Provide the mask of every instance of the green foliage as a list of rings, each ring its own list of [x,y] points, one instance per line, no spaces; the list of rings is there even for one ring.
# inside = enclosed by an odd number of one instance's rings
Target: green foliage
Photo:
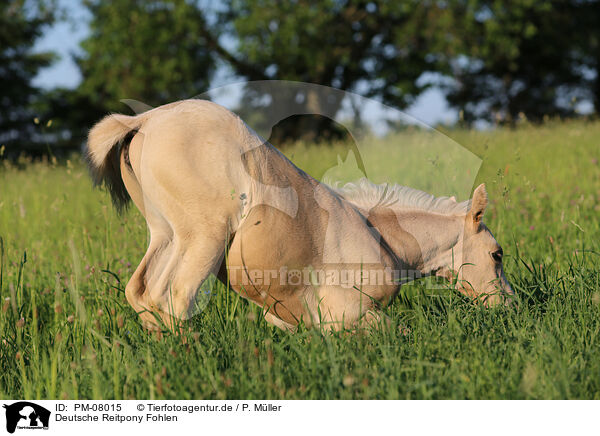
[[[280,79],[310,82],[358,92],[402,109],[413,102],[418,95],[434,83],[442,85],[451,105],[461,110],[465,122],[483,119],[513,123],[521,117],[540,122],[546,116],[575,116],[577,102],[583,99],[594,102],[598,100],[600,78],[594,72],[598,67],[600,41],[597,22],[600,2],[575,0],[544,2],[529,0],[500,1],[488,0],[461,0],[446,2],[367,2],[356,0],[317,2],[303,1],[284,3],[266,0],[244,1],[231,0],[226,3],[226,19],[231,21],[230,32],[237,42],[236,53],[226,57],[237,72],[248,79]],[[421,75],[427,72],[439,74],[427,80]],[[305,96],[305,105],[308,109],[314,101]]]
[[[250,80],[283,80],[313,83],[359,93],[364,96],[373,97],[400,108],[404,108],[414,101],[429,85],[416,80],[425,72],[442,68],[433,52],[438,48],[435,17],[440,13],[440,6],[434,2],[368,2],[356,0],[314,2],[305,0],[293,2],[280,2],[272,0],[258,0],[248,1],[228,0],[224,4],[221,21],[229,23],[220,30],[236,42],[234,51],[228,50],[215,40],[213,44],[216,53],[222,57],[238,75]],[[287,97],[264,86],[260,93],[246,87],[239,113],[256,124],[254,107],[266,107],[272,113],[286,112],[277,106],[294,107],[294,113],[302,114],[335,113],[341,108],[342,101],[335,96],[304,89],[294,89],[290,86]],[[270,141],[279,144],[296,140],[327,141],[345,136],[345,132],[329,120],[314,116],[292,117],[278,127]]]
[[[120,99],[134,99],[151,106],[191,97],[205,91],[215,64],[207,50],[203,35],[204,19],[201,11],[183,0],[143,1],[139,0],[111,1],[89,0],[85,4],[93,16],[90,26],[90,35],[80,45],[86,54],[76,60],[84,78],[77,92],[86,97],[92,105],[101,107],[106,110],[124,110]]]
[[[49,66],[56,57],[50,52],[32,53],[33,46],[42,33],[55,19],[55,8],[53,2],[41,0],[9,0],[0,3],[0,143],[7,147],[7,153],[12,153],[27,143],[31,143],[32,139],[30,135],[33,125],[33,118],[32,105],[38,98],[39,90],[34,87],[31,82],[41,68]]]
[[[447,96],[450,103],[463,111],[464,120],[468,122],[478,119],[513,122],[524,117],[530,120],[540,121],[546,116],[575,116],[575,100],[590,97],[583,52],[582,35],[596,30],[597,23],[593,24],[585,18],[590,13],[597,15],[598,1],[584,2],[576,0],[543,2],[532,0],[492,1],[488,0],[465,0],[450,3],[453,47],[451,51],[459,56],[450,59],[451,77],[456,81],[447,86]]]
[[[429,86],[416,81],[423,72],[438,69],[437,58],[431,55],[435,47],[435,21],[429,19],[440,11],[437,3],[421,2],[367,2],[360,0],[314,2],[310,1],[282,2],[267,0],[240,1],[230,0],[226,2],[224,17],[231,23],[224,31],[238,42],[234,53],[229,53],[221,46],[217,51],[233,68],[236,73],[249,80],[264,80],[273,79],[306,82],[357,92],[365,96],[374,97],[400,108],[404,108]],[[254,106],[264,106],[265,95],[270,97],[269,110],[279,114],[277,107],[283,99],[289,107],[294,101],[296,113],[336,113],[342,102],[330,95],[303,90],[291,90],[293,97],[270,94],[267,88],[259,95],[247,88],[242,106],[249,114],[242,114],[246,119],[252,116]],[[271,139],[277,143],[297,139],[322,140],[345,135],[334,124],[320,118],[304,116],[279,126],[278,136]]]
[[[147,230],[143,219],[135,209],[118,218],[105,192],[93,190],[86,171],[78,161],[61,164],[21,162],[0,167],[0,259],[0,397],[5,398],[283,398],[288,399],[347,398],[502,398],[597,398],[600,391],[600,265],[598,254],[600,171],[597,142],[600,124],[572,122],[536,128],[526,124],[514,130],[502,129],[492,132],[453,130],[446,133],[485,159],[477,182],[487,182],[491,203],[485,220],[504,248],[507,275],[519,297],[519,306],[489,310],[470,304],[449,291],[427,291],[422,281],[403,287],[400,297],[387,311],[396,324],[405,323],[412,331],[405,337],[398,330],[362,335],[323,335],[312,329],[290,334],[271,327],[262,320],[259,309],[220,286],[206,309],[191,320],[183,338],[168,333],[147,335],[126,300],[122,289],[147,248]],[[286,152],[309,173],[319,172],[326,148],[297,145]],[[382,152],[382,163],[394,167],[396,161]],[[390,149],[405,139],[402,135],[389,139]]]
[[[76,90],[52,90],[44,95],[30,85],[39,68],[49,64],[50,54],[31,54],[31,46],[46,24],[51,23],[55,14],[54,0],[11,0],[0,5],[1,78],[0,141],[27,139],[27,146],[65,142],[80,148],[91,125],[109,111],[127,111],[121,99],[133,99],[152,106],[190,97],[209,90],[216,65],[227,65],[237,77],[253,81],[271,79],[309,82],[359,93],[403,109],[432,85],[442,86],[452,107],[460,109],[465,124],[480,119],[513,124],[522,118],[540,122],[547,116],[576,117],[579,101],[592,102],[597,113],[600,96],[600,51],[599,0],[534,1],[530,0],[377,1],[341,0],[280,2],[275,0],[227,0],[216,3],[200,0],[84,0],[91,17],[90,34],[81,44],[82,54],[76,58],[83,80]],[[254,123],[255,107],[269,105],[272,114],[281,112],[276,105],[296,101],[295,113],[336,112],[341,106],[341,100],[303,91],[290,91],[293,97],[257,93],[247,88],[242,106],[250,110],[240,115]],[[309,136],[312,140],[338,138],[345,134],[329,120],[307,117],[282,124],[275,142]],[[53,119],[53,134],[40,136],[28,125],[34,104],[44,121]]]
[[[433,6],[412,2],[381,4],[355,0],[314,2],[309,1],[281,2],[264,0],[242,1],[232,0],[227,3],[227,12],[232,15],[233,32],[238,42],[237,50],[242,61],[261,67],[264,79],[272,78],[308,82],[354,91],[362,80],[363,94],[382,96],[387,101],[401,107],[406,106],[422,89],[415,83],[418,77],[433,66],[425,59],[430,50],[424,29],[419,25]]]
[[[46,117],[55,120],[55,131],[67,131],[67,144],[77,149],[85,142],[87,132],[92,125],[109,112],[131,112],[121,100],[134,100],[143,104],[136,107],[136,111],[195,96],[207,90],[215,65],[214,57],[210,54],[204,37],[205,31],[202,11],[184,0],[159,0],[153,1],[131,0],[109,1],[91,0],[84,2],[92,17],[89,36],[80,44],[84,54],[75,58],[82,76],[82,83],[74,90],[60,89],[47,93],[48,109]]]

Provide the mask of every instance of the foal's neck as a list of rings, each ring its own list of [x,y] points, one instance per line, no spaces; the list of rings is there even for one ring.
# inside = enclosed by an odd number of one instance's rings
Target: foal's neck
[[[404,211],[378,207],[369,211],[366,219],[377,229],[387,245],[404,267],[414,270],[418,270],[422,275],[430,275],[452,263],[452,254],[457,255],[461,245],[464,226],[464,217],[452,215],[445,215],[417,210]]]

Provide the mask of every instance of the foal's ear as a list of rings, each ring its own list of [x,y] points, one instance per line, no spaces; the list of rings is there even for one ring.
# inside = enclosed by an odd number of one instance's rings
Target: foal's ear
[[[488,203],[488,198],[487,193],[485,188],[485,184],[481,184],[475,189],[471,203],[471,207],[469,211],[468,216],[472,219],[475,224],[479,224],[483,216]]]

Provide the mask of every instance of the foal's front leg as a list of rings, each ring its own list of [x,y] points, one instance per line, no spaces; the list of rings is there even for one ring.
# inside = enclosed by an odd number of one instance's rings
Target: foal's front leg
[[[360,329],[381,330],[385,330],[390,331],[394,328],[394,324],[391,318],[380,310],[370,310],[365,313],[357,323],[357,327]],[[400,324],[399,329],[402,335],[406,336],[410,333],[410,329],[404,325]]]
[[[293,325],[282,320],[269,312],[265,310],[263,312],[265,320],[272,325],[281,329],[281,330],[288,331],[293,333],[297,331],[297,327]]]

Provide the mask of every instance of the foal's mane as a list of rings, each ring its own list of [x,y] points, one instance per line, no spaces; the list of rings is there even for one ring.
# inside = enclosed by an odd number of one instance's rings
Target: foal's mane
[[[396,184],[375,184],[364,177],[354,182],[349,182],[342,186],[337,182],[323,181],[328,185],[339,195],[361,209],[370,210],[376,207],[387,207],[397,211],[417,210],[444,215],[465,215],[470,208],[471,200],[457,202],[449,197],[437,197],[416,189]]]

